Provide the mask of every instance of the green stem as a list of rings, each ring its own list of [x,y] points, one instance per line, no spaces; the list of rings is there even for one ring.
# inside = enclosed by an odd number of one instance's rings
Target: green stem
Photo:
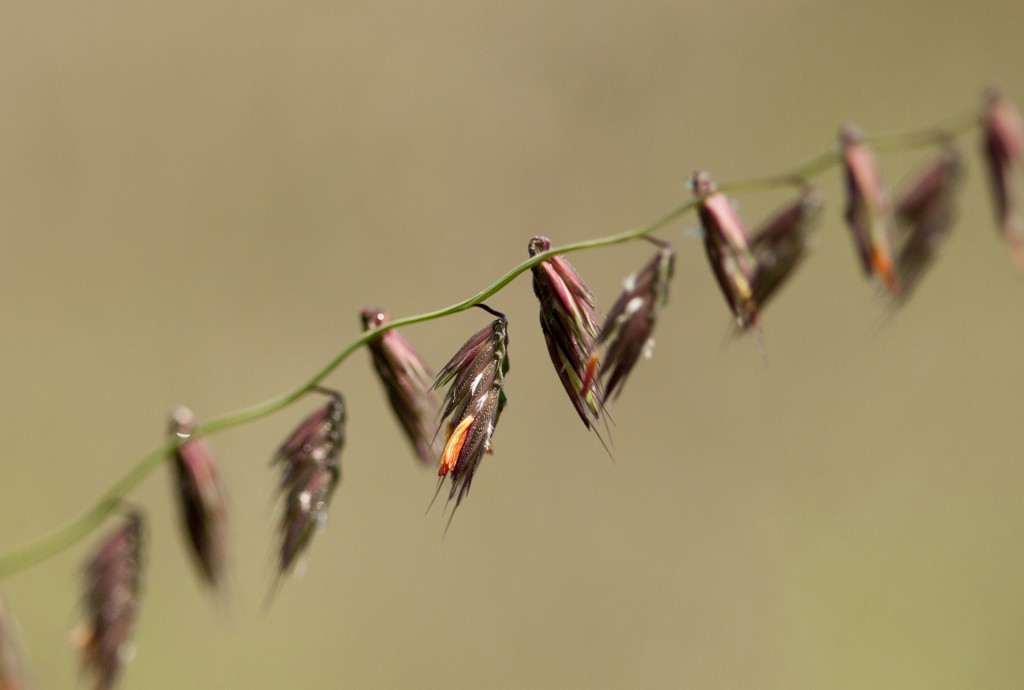
[[[373,330],[362,333],[308,380],[292,390],[259,404],[230,413],[199,426],[197,434],[208,435],[265,417],[290,405],[308,393],[325,379],[350,356],[384,331],[442,318],[471,308],[501,291],[520,275],[553,256],[620,244],[648,235],[666,226],[694,208],[697,202],[693,200],[679,205],[654,222],[605,237],[581,241],[540,253],[520,263],[492,284],[469,298],[441,309],[391,321]],[[95,529],[121,505],[124,498],[173,453],[180,440],[168,439],[144,456],[107,490],[93,506],[74,520],[26,545],[0,555],[0,579],[45,561],[76,544]],[[841,161],[837,150],[822,154],[786,173],[721,184],[721,191],[733,193],[802,184],[836,166]],[[871,139],[885,150],[902,150],[945,142],[974,128],[978,121],[972,116],[970,120],[959,116],[947,130],[937,127]]]
[[[948,144],[958,137],[963,135],[975,129],[979,123],[978,112],[973,109],[949,118],[930,127],[908,132],[898,132],[874,134],[868,137],[868,142],[879,152],[892,153],[913,150],[927,146]]]
[[[521,263],[485,289],[471,297],[442,309],[392,321],[359,336],[309,379],[294,389],[262,403],[227,414],[199,426],[195,433],[208,436],[220,431],[265,417],[288,406],[311,391],[344,362],[350,355],[364,346],[383,331],[437,319],[469,309],[499,292],[520,275],[541,262],[555,255],[620,244],[655,231],[679,217],[695,205],[693,201],[678,207],[653,223],[610,236],[575,243],[541,253]],[[0,556],[0,579],[42,562],[71,547],[90,533],[118,508],[122,500],[172,453],[180,441],[170,439],[148,453],[120,479],[87,511],[69,523],[27,545]]]
[[[758,190],[771,189],[789,185],[800,187],[805,186],[809,180],[827,171],[836,165],[841,160],[837,150],[825,152],[788,172],[780,174],[755,178],[723,184],[719,186],[720,191],[733,194]]]
[[[161,464],[176,445],[169,441],[146,455],[102,495],[100,499],[86,512],[76,519],[63,527],[19,549],[10,552],[0,557],[0,577],[4,577],[49,559],[75,544],[97,528],[107,517],[121,506],[125,496],[156,468]]]

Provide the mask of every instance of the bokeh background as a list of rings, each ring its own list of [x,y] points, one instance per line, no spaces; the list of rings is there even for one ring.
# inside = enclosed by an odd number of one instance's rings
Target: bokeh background
[[[201,2],[8,0],[0,5],[0,401],[0,549],[13,548],[72,519],[163,437],[166,414],[181,402],[205,419],[274,396],[306,379],[358,333],[358,308],[374,304],[405,316],[461,301],[525,258],[528,237],[540,232],[563,244],[649,222],[688,197],[683,181],[698,166],[724,181],[782,171],[832,147],[837,125],[852,118],[871,133],[923,126],[977,106],[982,88],[993,83],[1024,99],[1024,5],[1018,1],[542,2]],[[168,472],[162,467],[130,497],[150,515],[146,594],[125,688],[1012,688],[1024,686],[1024,429],[1022,423],[1024,288],[995,232],[975,135],[963,140],[970,163],[955,233],[913,300],[895,316],[860,272],[841,218],[842,187],[835,171],[819,179],[828,203],[813,257],[765,314],[765,358],[752,339],[730,340],[727,312],[705,263],[692,215],[659,234],[678,247],[677,274],[652,359],[641,363],[613,408],[615,463],[579,424],[547,360],[528,276],[490,302],[510,315],[510,401],[485,464],[445,538],[441,510],[424,514],[435,480],[412,460],[362,352],[328,380],[346,393],[350,416],[343,480],[303,576],[288,582],[268,613],[259,609],[271,579],[277,509],[268,457],[314,401],[211,438],[231,488],[235,545],[232,594],[221,603],[200,591],[180,540]],[[66,638],[78,619],[80,567],[100,532],[56,558],[2,582],[39,688],[76,688],[77,659]],[[652,250],[641,243],[573,255],[605,309]],[[405,331],[437,367],[487,318],[472,312]],[[740,211],[751,222],[789,199],[783,191],[741,196]],[[893,186],[929,154],[885,156],[884,175]]]

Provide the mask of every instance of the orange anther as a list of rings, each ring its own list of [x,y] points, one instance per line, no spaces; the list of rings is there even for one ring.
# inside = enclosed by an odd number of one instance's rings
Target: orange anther
[[[595,377],[599,360],[598,354],[596,352],[591,354],[590,358],[587,364],[581,384],[581,389],[580,394],[581,398],[585,398],[588,394]]]
[[[881,247],[875,247],[872,252],[872,264],[875,270],[882,278],[887,288],[891,292],[896,292],[898,289],[898,282],[892,262],[887,251],[883,251]]]
[[[469,428],[474,421],[474,416],[466,416],[449,434],[442,456],[439,468],[438,475],[443,477],[455,469],[460,454],[467,437]]]

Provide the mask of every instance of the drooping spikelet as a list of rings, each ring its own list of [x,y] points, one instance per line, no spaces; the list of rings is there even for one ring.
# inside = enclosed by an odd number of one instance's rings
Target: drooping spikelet
[[[859,128],[852,124],[846,124],[840,130],[839,137],[847,191],[847,204],[845,214],[865,275],[878,274],[891,292],[895,292],[899,287],[893,262],[891,244],[891,212],[888,198],[882,183],[874,157]]]
[[[482,456],[491,449],[491,439],[501,414],[507,402],[504,390],[505,377],[509,369],[507,323],[504,315],[483,305],[477,305],[498,318],[470,337],[439,373],[434,384],[436,390],[448,385],[441,414],[441,426],[447,418],[446,443],[440,460],[438,490],[446,477],[450,477],[451,485],[447,501],[454,499],[456,509],[468,492]]]
[[[182,526],[202,581],[214,589],[223,588],[228,568],[229,538],[227,495],[221,474],[209,445],[205,439],[194,435],[196,424],[194,415],[188,408],[178,407],[172,413],[170,421],[170,433],[182,441],[173,454],[173,466]]]
[[[344,443],[344,425],[346,418],[343,398],[339,392],[323,390],[331,399],[303,421],[283,443],[272,460],[272,464],[280,464],[282,471],[280,490],[284,497],[284,506],[279,525],[281,542],[279,549],[279,577],[291,571],[298,556],[304,552],[317,530],[326,523],[328,506],[341,474],[339,455]]]
[[[368,343],[375,370],[386,392],[393,411],[421,462],[428,466],[435,466],[441,453],[440,440],[434,432],[441,401],[432,387],[434,376],[426,362],[397,330],[390,328]],[[364,330],[373,330],[388,323],[387,313],[379,309],[367,308],[360,312]]]
[[[27,676],[21,647],[15,627],[15,622],[8,613],[6,605],[2,596],[0,596],[0,690],[29,690]]]
[[[114,687],[123,666],[133,655],[132,637],[137,615],[141,582],[141,565],[143,534],[141,513],[132,512],[119,527],[107,536],[87,563],[85,569],[85,593],[83,599],[86,621],[79,629],[77,635],[82,648],[82,664],[84,672],[95,677],[95,690],[109,690]]]
[[[757,305],[753,298],[753,287],[755,264],[748,233],[727,196],[718,190],[712,178],[705,171],[698,171],[693,174],[689,184],[698,201],[697,209],[703,231],[705,249],[712,271],[740,329],[745,329],[757,322]]]
[[[751,287],[751,301],[754,313],[758,315],[782,285],[789,279],[806,256],[810,232],[820,212],[823,202],[813,189],[807,188],[798,199],[769,218],[752,236],[750,244],[755,266]]]
[[[534,291],[540,303],[540,323],[551,361],[568,396],[582,421],[588,429],[599,419],[603,403],[603,389],[599,381],[584,392],[583,383],[591,356],[594,351],[599,332],[594,298],[588,286],[565,258],[557,254],[532,267]],[[550,250],[551,244],[548,238],[536,235],[529,241],[528,250],[531,257]]]
[[[657,253],[639,272],[628,277],[624,282],[624,289],[606,317],[597,342],[606,346],[604,358],[600,362],[596,351],[592,354],[583,386],[585,392],[600,378],[604,381],[606,395],[610,398],[617,397],[641,354],[650,356],[654,343],[652,335],[661,308],[668,300],[668,286],[674,270],[674,251],[670,245],[647,238],[660,246]]]
[[[982,120],[983,132],[983,150],[988,166],[997,222],[1009,249],[1016,268],[1024,272],[1024,124],[1014,103],[993,88],[985,93],[985,109]]]
[[[960,154],[950,147],[904,184],[904,188],[896,198],[894,212],[896,222],[898,247],[896,255],[896,270],[900,287],[895,296],[897,302],[905,301],[916,287],[926,269],[930,266],[951,228],[955,214],[955,197],[961,180],[962,163]]]

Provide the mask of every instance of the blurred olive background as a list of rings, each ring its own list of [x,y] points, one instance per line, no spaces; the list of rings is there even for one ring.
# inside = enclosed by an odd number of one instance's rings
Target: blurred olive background
[[[187,403],[204,419],[274,396],[306,379],[358,333],[358,308],[371,304],[405,316],[462,300],[526,257],[527,239],[540,232],[563,244],[652,221],[688,197],[683,181],[698,166],[726,181],[782,171],[832,147],[838,124],[852,118],[871,133],[923,126],[978,106],[981,88],[996,83],[1020,100],[1024,6],[1018,1],[564,2],[151,2],[6,0],[0,7],[0,377],[3,389],[0,546],[9,549],[73,519],[162,437],[170,408]],[[877,288],[863,280],[841,217],[842,189],[835,170],[819,179],[828,203],[813,257],[765,314],[765,358],[753,339],[729,340],[730,321],[688,217],[659,234],[678,247],[677,273],[652,360],[641,362],[613,409],[615,463],[579,423],[546,357],[528,275],[489,302],[510,316],[509,404],[488,457],[446,537],[439,506],[424,516],[436,479],[414,461],[361,351],[330,378],[350,403],[343,480],[303,576],[287,582],[268,613],[259,609],[272,577],[277,505],[268,458],[316,400],[211,438],[231,487],[235,548],[231,597],[220,603],[200,590],[182,545],[166,467],[130,496],[150,517],[146,594],[124,688],[1011,688],[1024,686],[1024,430],[1022,424],[1024,290],[995,231],[975,135],[962,139],[970,162],[955,233],[909,305],[892,316]],[[78,620],[80,566],[100,532],[55,559],[3,581],[39,688],[75,688],[77,661],[66,635]],[[652,248],[640,243],[572,256],[606,310]],[[437,367],[488,317],[476,311],[404,331]],[[790,198],[784,190],[740,197],[741,214],[751,223]],[[930,154],[885,156],[884,175],[893,187]]]

